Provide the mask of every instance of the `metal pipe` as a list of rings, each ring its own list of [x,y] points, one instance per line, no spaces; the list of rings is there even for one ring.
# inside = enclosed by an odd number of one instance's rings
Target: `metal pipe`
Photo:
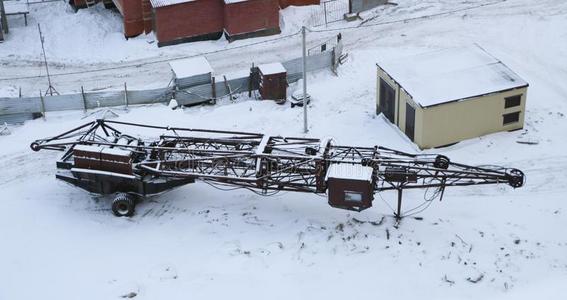
[[[303,97],[302,101],[303,101],[304,124],[304,133],[308,133],[307,107],[308,103],[307,98],[307,81],[306,77],[307,69],[306,36],[306,28],[304,25],[302,28],[302,33],[303,67],[302,71],[303,81]]]

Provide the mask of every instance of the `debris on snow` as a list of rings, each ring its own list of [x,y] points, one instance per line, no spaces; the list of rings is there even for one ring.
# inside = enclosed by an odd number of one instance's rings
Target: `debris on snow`
[[[137,296],[137,293],[135,292],[131,292],[127,294],[121,296],[121,298],[125,298],[129,299],[133,298]]]
[[[10,135],[11,133],[11,131],[10,131],[7,123],[3,123],[5,124],[0,127],[0,135]]]
[[[478,277],[474,278],[468,277],[467,280],[468,281],[472,283],[476,283],[475,284],[479,282],[484,278],[484,274],[480,274]]]

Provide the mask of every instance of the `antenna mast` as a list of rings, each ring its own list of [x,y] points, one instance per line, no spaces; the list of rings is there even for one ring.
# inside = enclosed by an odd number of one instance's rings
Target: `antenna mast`
[[[53,86],[51,82],[50,76],[46,54],[44,44],[44,37],[43,37],[41,29],[40,24],[38,24],[38,27],[40,38],[42,49],[45,66],[47,75],[48,83],[49,85],[47,90],[46,91],[45,95],[50,94],[48,95],[53,96],[53,94],[55,94],[60,95],[57,91]]]

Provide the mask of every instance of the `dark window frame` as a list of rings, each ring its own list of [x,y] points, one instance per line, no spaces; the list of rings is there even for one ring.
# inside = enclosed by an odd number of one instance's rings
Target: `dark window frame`
[[[396,124],[396,110],[397,104],[396,89],[389,84],[384,78],[380,77],[379,98],[379,102],[378,104],[379,108],[377,113],[383,113],[386,118],[393,124]],[[388,97],[391,92],[392,99],[392,103],[387,103]],[[391,107],[386,104],[391,104]]]
[[[521,95],[516,95],[508,97],[505,98],[505,103],[504,107],[505,109],[508,108],[517,107],[521,105],[521,101],[523,94],[519,94]]]
[[[512,124],[519,122],[520,118],[520,111],[518,111],[516,112],[508,113],[503,115],[503,126],[509,125]]]
[[[415,127],[416,109],[408,102],[406,102],[406,106],[405,127],[405,133],[412,142],[415,142]],[[411,129],[407,127],[411,125]],[[410,120],[410,117],[414,119]]]

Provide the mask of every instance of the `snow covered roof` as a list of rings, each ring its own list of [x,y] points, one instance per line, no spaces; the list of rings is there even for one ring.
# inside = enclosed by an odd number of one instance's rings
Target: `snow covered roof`
[[[132,151],[118,148],[105,148],[103,149],[102,149],[101,153],[106,154],[120,156],[130,156],[132,153]]]
[[[150,2],[153,8],[163,7],[178,4],[192,2],[197,1],[195,0],[150,0]]]
[[[8,15],[12,14],[16,14],[29,13],[29,8],[27,3],[18,1],[4,1],[4,5],[5,13]]]
[[[258,66],[258,67],[260,71],[263,75],[270,75],[275,74],[286,73],[287,71],[284,66],[280,63],[272,63],[268,64],[263,64]]]
[[[224,0],[225,5],[226,4],[230,4],[249,1],[251,0]]]
[[[332,164],[330,165],[326,175],[326,179],[332,178],[339,179],[347,179],[354,180],[367,181],[372,182],[373,167],[363,166],[359,164]]]
[[[77,151],[92,152],[101,152],[103,149],[103,147],[92,145],[76,145],[73,149]]]
[[[521,87],[528,85],[523,79],[501,62],[479,47],[473,47],[451,48],[404,57],[389,61],[378,62],[378,66],[391,76],[405,90],[412,96],[413,100],[423,107],[432,106],[453,101]]]
[[[169,63],[171,68],[175,74],[177,78],[183,78],[212,73],[213,70],[206,58],[201,56],[202,57],[198,57],[180,60],[173,61]]]
[[[99,153],[114,155],[121,156],[130,156],[132,153],[132,151],[125,149],[115,148],[111,148],[95,145],[76,145],[73,149],[76,151]]]

